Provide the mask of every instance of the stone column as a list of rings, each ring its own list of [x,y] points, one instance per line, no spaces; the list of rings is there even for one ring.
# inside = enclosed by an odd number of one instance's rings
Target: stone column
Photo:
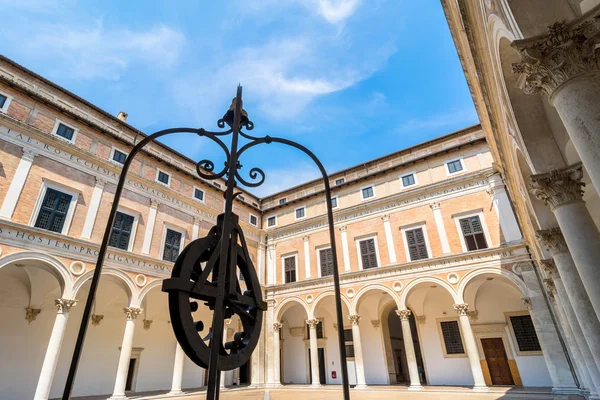
[[[127,318],[125,329],[119,360],[113,394],[109,399],[126,399],[125,392],[126,381],[132,348],[135,325],[135,321],[137,317],[143,310],[139,308],[127,307],[123,309]]]
[[[347,317],[351,320],[354,353],[355,363],[357,382],[355,389],[363,389],[367,388],[365,376],[364,363],[360,333],[359,323],[360,319],[360,315],[351,315]]]
[[[490,389],[486,386],[481,367],[480,356],[477,344],[471,327],[468,313],[469,305],[467,304],[455,304],[454,307],[459,316],[459,322],[465,346],[465,350],[468,356],[474,380],[474,384],[473,391],[487,391]]]
[[[348,242],[347,233],[347,227],[345,226],[341,226],[339,227],[341,234],[341,239],[343,255],[344,265],[344,270],[347,272],[351,270]]]
[[[540,265],[552,281],[558,297],[556,304],[556,308],[560,317],[563,321],[562,325],[565,332],[565,338],[571,350],[572,357],[584,382],[585,387],[589,389],[592,394],[598,395],[600,387],[600,373],[594,359],[575,314],[570,300],[562,280],[557,270],[556,263],[552,260],[541,260]]]
[[[542,351],[553,385],[553,393],[568,394],[577,394],[577,389],[560,341],[549,309],[532,262],[526,262],[519,265],[522,277],[528,292],[527,304],[530,309],[530,314]]]
[[[198,239],[199,235],[200,226],[201,220],[199,217],[195,216],[193,218],[192,236],[192,240],[194,240]]]
[[[89,205],[81,235],[81,238],[86,239],[90,239],[92,234],[100,204],[106,181],[96,176],[95,185]]]
[[[581,331],[595,362],[595,366],[600,370],[600,322],[585,289],[581,278],[578,273],[566,243],[559,228],[554,228],[547,230],[537,231],[537,236],[541,243],[546,246],[552,256],[557,270],[565,289],[566,295],[571,304],[576,320],[579,324],[571,324],[575,334],[576,332]],[[581,345],[579,351],[585,352]],[[590,371],[593,379],[594,373]]]
[[[276,266],[277,264],[275,259],[276,255],[276,246],[273,242],[268,244],[267,259],[267,267],[268,281],[268,285],[274,285],[276,282]]]
[[[174,364],[173,373],[172,386],[171,391],[167,394],[172,395],[179,395],[183,394],[182,387],[182,383],[184,362],[185,356],[183,350],[177,341],[176,348]]]
[[[318,324],[318,319],[311,319],[306,321],[309,327],[309,342],[310,350],[311,372],[312,382],[311,387],[320,387],[319,367],[318,352],[318,345],[317,332],[316,328]]]
[[[223,344],[224,346],[228,339],[228,327],[231,323],[231,319],[225,319],[224,322],[223,334],[222,339]],[[225,382],[226,378],[226,371],[222,370],[220,373],[220,389],[221,391],[226,390]]]
[[[521,75],[525,78],[523,88],[525,92],[530,94],[545,93],[556,109],[596,189],[600,193],[600,117],[600,54],[597,49],[600,44],[600,24],[597,19],[600,12],[596,12],[576,19],[568,23],[558,22],[548,27],[548,34],[514,42],[513,46],[520,50],[522,61],[513,65],[513,72]]]
[[[396,263],[397,261],[391,226],[390,219],[390,215],[384,215],[381,217],[384,223],[384,228],[390,263]]]
[[[450,254],[451,250],[447,236],[443,219],[439,202],[435,202],[430,205],[431,209],[432,208],[436,225],[436,226],[442,247],[443,254]]]
[[[37,154],[34,150],[23,148],[23,154],[18,165],[0,209],[0,218],[9,220],[11,219],[26,181],[34,159]]]
[[[58,299],[54,301],[58,311],[43,362],[34,397],[34,400],[48,400],[49,395],[58,361],[63,340],[67,324],[69,310],[76,302],[76,300],[62,299]]]
[[[283,325],[281,322],[274,322],[273,325],[273,357],[274,361],[273,370],[273,382],[274,386],[281,386],[281,371],[280,348],[280,330]]]
[[[151,198],[151,205],[149,213],[146,224],[146,228],[144,238],[142,250],[142,254],[146,254],[146,255],[150,253],[150,249],[153,236],[155,222],[159,203],[155,200]]]
[[[600,319],[600,270],[597,263],[600,258],[600,234],[582,198],[583,193],[582,189],[584,185],[581,181],[583,175],[581,163],[547,173],[532,176],[530,187],[533,194],[550,206],[556,217],[558,223],[581,279],[598,318]]]
[[[421,385],[413,339],[409,319],[411,314],[411,310],[396,310],[396,313],[401,321],[403,339],[409,372],[410,382],[409,390],[419,390],[423,389]]]
[[[497,174],[489,178],[490,186],[487,193],[491,196],[494,208],[499,220],[505,242],[509,243],[516,241],[521,240],[522,236],[515,216],[504,184],[500,176]]]
[[[307,280],[311,277],[310,258],[310,249],[309,236],[303,236],[304,250],[305,272],[305,276]]]

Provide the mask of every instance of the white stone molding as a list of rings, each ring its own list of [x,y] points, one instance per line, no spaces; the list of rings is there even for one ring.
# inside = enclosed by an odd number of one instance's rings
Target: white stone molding
[[[83,262],[79,261],[75,261],[70,264],[69,269],[73,275],[78,276],[82,275],[85,271],[85,265]]]
[[[267,255],[268,285],[275,285],[276,283],[276,243],[269,243],[267,249]]]
[[[347,232],[347,226],[344,225],[339,227],[341,233],[342,253],[343,251],[344,268],[345,272],[347,272],[351,270],[348,241]]]
[[[396,263],[397,259],[394,242],[392,234],[392,230],[390,220],[390,215],[386,214],[381,217],[383,221],[384,225],[384,229],[386,238],[386,242],[390,263]]]
[[[37,154],[34,150],[23,148],[23,155],[20,160],[14,175],[11,181],[0,209],[0,218],[11,219],[26,181],[34,159]]]
[[[500,176],[497,174],[489,178],[490,186],[489,193],[492,199],[493,205],[501,227],[505,242],[511,242],[521,240],[522,238],[521,232],[519,227],[504,185]]]
[[[584,183],[580,181],[583,177],[582,163],[577,163],[565,168],[555,170],[545,173],[530,176],[531,182],[529,185],[530,190],[535,197],[545,202],[553,210],[558,207],[575,202],[582,201]]]
[[[310,249],[309,236],[307,235],[303,237],[304,254],[305,274],[305,279],[309,279],[311,277],[310,258]]]
[[[201,220],[202,219],[197,216],[194,216],[193,219],[192,236],[192,240],[194,240],[198,239],[199,235],[200,226]]]
[[[154,199],[150,199],[151,206],[149,212],[146,223],[146,227],[142,249],[142,254],[148,255],[150,253],[150,249],[154,231],[156,218],[158,210],[159,202]]]
[[[147,278],[146,276],[142,274],[138,274],[135,278],[134,280],[137,286],[141,287],[145,286],[147,282]]]
[[[96,177],[95,185],[93,191],[91,199],[89,205],[81,235],[81,238],[86,239],[90,239],[95,225],[98,212],[101,202],[101,200],[106,182],[105,180],[99,177]]]
[[[437,231],[440,238],[442,249],[443,254],[450,254],[451,251],[446,231],[441,211],[441,206],[439,202],[435,202],[429,205],[432,208]]]

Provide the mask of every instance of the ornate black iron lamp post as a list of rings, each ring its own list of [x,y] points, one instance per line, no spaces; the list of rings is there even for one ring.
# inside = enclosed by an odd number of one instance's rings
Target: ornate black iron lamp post
[[[234,191],[238,181],[247,187],[258,187],[265,181],[265,173],[258,167],[249,170],[250,181],[245,180],[238,172],[242,167],[239,161],[244,152],[259,144],[281,143],[301,150],[313,160],[321,172],[324,184],[331,246],[334,266],[333,270],[337,323],[340,327],[344,326],[343,320],[330,185],[328,176],[322,164],[312,152],[300,144],[284,139],[267,136],[260,138],[248,134],[241,129],[249,131],[255,127],[242,107],[242,87],[238,86],[237,95],[227,113],[217,122],[220,129],[228,125],[230,129],[219,132],[210,132],[200,128],[178,128],[159,131],[145,138],[133,148],[124,163],[107,223],[84,311],[62,399],[69,400],[79,362],[112,228],[128,170],[134,157],[141,149],[161,136],[177,133],[191,133],[211,139],[222,148],[226,156],[225,167],[218,173],[214,172],[214,163],[209,160],[200,160],[197,165],[197,172],[200,177],[210,180],[226,177],[225,210],[217,219],[217,225],[211,229],[207,236],[193,241],[180,254],[173,269],[171,278],[164,280],[162,290],[168,293],[171,321],[177,340],[188,357],[198,365],[208,369],[207,400],[218,400],[220,370],[230,370],[241,366],[248,361],[259,339],[263,315],[266,308],[258,278],[248,253],[243,233],[239,225],[238,216],[232,212],[234,198],[241,193]],[[193,314],[199,307],[197,300],[201,301],[214,312],[208,335],[203,338],[197,333],[204,330],[204,322],[193,320]],[[344,400],[349,400],[349,389],[344,334],[340,328],[338,334],[344,396]],[[241,319],[243,332],[237,332],[232,341],[223,344],[224,320],[236,314]],[[247,288],[242,293],[237,274],[238,267]],[[231,135],[230,151],[219,137]],[[240,136],[249,141],[239,149]]]

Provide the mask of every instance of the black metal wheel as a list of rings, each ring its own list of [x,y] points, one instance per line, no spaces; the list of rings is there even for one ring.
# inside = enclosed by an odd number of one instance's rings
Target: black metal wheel
[[[259,339],[263,315],[266,305],[262,300],[262,295],[257,275],[248,252],[242,231],[235,215],[231,238],[222,238],[223,215],[219,216],[217,225],[210,230],[207,236],[193,241],[184,248],[175,263],[171,278],[164,281],[162,290],[168,293],[171,322],[177,339],[186,355],[200,367],[208,368],[211,346],[219,346],[219,369],[224,370],[231,370],[239,367],[248,361]],[[205,313],[205,320],[194,320],[194,314],[202,305],[214,312],[217,295],[217,278],[219,274],[220,250],[223,239],[229,241],[225,244],[230,248],[229,257],[235,257],[235,262],[227,261],[226,279],[225,318],[231,318],[236,314],[241,321],[242,331],[234,333],[233,340],[223,343],[213,343],[211,327],[206,333],[205,327],[210,327],[212,322],[212,313]]]

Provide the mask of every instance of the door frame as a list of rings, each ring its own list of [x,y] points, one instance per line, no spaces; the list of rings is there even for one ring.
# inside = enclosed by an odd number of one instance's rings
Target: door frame
[[[510,339],[509,326],[505,323],[499,323],[495,324],[471,324],[476,341],[480,358],[480,361],[485,381],[488,386],[492,386],[491,376],[484,353],[481,339],[490,338],[500,338],[503,343],[509,367],[514,384],[514,386],[523,386],[523,385],[515,358],[516,352]]]
[[[135,365],[133,370],[133,374],[131,382],[131,389],[126,392],[136,392],[136,388],[138,372],[141,360],[141,352],[145,349],[141,347],[133,347],[131,351],[131,356],[130,354],[129,360],[134,359],[136,360]],[[121,350],[121,347],[119,347],[119,350]]]

